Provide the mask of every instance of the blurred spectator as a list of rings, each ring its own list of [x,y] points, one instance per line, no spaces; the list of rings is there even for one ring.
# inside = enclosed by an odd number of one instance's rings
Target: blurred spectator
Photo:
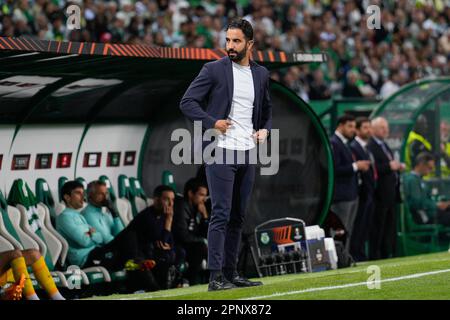
[[[28,36],[49,40],[96,41],[112,43],[120,42],[154,46],[223,48],[225,44],[224,29],[229,20],[237,16],[243,16],[253,24],[256,50],[283,50],[289,53],[297,51],[316,52],[326,52],[329,58],[327,63],[307,65],[300,75],[295,72],[279,79],[290,86],[298,86],[295,90],[306,100],[308,91],[314,79],[313,72],[320,67],[332,94],[339,93],[347,87],[344,96],[373,96],[381,93],[383,97],[402,84],[431,75],[445,75],[450,73],[450,1],[368,0],[298,0],[294,1],[282,0],[227,1],[223,0],[27,0],[3,0],[0,6],[0,36],[16,37]],[[67,30],[66,25],[66,9],[71,3],[81,7],[81,30]],[[367,29],[367,7],[370,3],[381,7],[381,29]],[[351,84],[345,86],[349,69],[357,73],[358,83],[356,88]],[[353,79],[355,75],[348,75]]]
[[[331,97],[331,92],[329,88],[325,82],[324,79],[322,70],[318,69],[313,73],[313,79],[310,84],[309,87],[309,99],[314,100],[319,100],[330,99]]]
[[[347,74],[347,80],[344,86],[342,94],[343,97],[351,98],[355,97],[360,98],[358,97],[363,97],[363,95],[358,86],[361,82],[358,75],[359,74],[354,71],[349,71]]]
[[[380,90],[380,94],[382,98],[386,98],[393,94],[394,93],[400,88],[399,83],[400,83],[399,78],[399,74],[395,72],[388,76],[388,80],[384,83]]]

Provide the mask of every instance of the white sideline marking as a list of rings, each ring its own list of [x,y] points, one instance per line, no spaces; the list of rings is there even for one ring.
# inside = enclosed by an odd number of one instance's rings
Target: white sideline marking
[[[363,282],[353,283],[343,285],[312,288],[302,290],[286,292],[277,293],[269,295],[237,299],[240,300],[253,300],[270,298],[283,296],[288,295],[298,294],[311,292],[332,290],[359,286],[363,286],[367,285],[367,281]],[[445,270],[440,270],[422,273],[413,274],[405,276],[398,277],[381,280],[378,282],[391,282],[403,280],[408,279],[418,278],[431,275],[443,273],[450,272],[450,269],[443,269]]]

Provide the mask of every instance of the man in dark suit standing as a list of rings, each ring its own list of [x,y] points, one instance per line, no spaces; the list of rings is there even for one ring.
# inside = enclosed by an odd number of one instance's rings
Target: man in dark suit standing
[[[395,254],[396,238],[396,211],[395,213],[396,204],[401,202],[399,186],[399,172],[405,169],[405,165],[394,159],[392,151],[384,140],[389,136],[389,128],[387,120],[381,117],[372,120],[372,136],[367,146],[374,156],[378,175],[377,185],[375,191],[375,210],[370,235],[370,260],[389,258]]]
[[[269,73],[267,69],[250,60],[253,43],[253,28],[247,20],[236,20],[229,24],[226,31],[226,48],[228,56],[216,61],[205,64],[199,74],[189,87],[181,100],[180,109],[191,121],[201,121],[204,130],[214,128],[220,132],[213,163],[206,162],[205,169],[212,202],[212,210],[208,232],[208,267],[210,274],[209,291],[229,289],[239,286],[253,286],[263,284],[259,282],[253,282],[238,275],[236,268],[245,213],[255,179],[255,164],[250,163],[250,152],[254,152],[257,143],[264,143],[271,129],[272,107],[269,92]],[[222,158],[226,153],[226,159]]]
[[[355,119],[352,115],[346,114],[338,118],[338,125],[334,134],[330,139],[334,157],[335,175],[335,190],[333,202],[331,209],[341,220],[347,232],[346,249],[350,248],[353,226],[358,207],[358,180],[357,175],[359,171],[368,171],[371,162],[367,160],[357,160],[352,153],[349,142],[355,136]]]
[[[373,214],[374,206],[373,196],[375,188],[375,182],[377,178],[377,173],[375,165],[375,160],[373,155],[367,147],[368,142],[371,136],[371,125],[370,120],[366,117],[360,117],[356,119],[356,138],[349,144],[357,160],[368,160],[371,164],[369,170],[360,173],[358,181],[358,191],[359,197],[358,209],[354,224],[350,247],[350,252],[355,261],[364,261],[368,259],[365,251],[365,245],[369,238],[369,232]]]

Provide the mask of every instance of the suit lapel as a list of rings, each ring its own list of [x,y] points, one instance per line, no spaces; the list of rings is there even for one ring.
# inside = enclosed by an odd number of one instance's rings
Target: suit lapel
[[[347,152],[347,156],[348,154],[353,160],[353,154],[351,149],[349,145],[347,143],[347,145],[335,134],[334,133],[335,138],[345,151],[343,152]]]
[[[261,85],[260,80],[261,80],[258,74],[257,69],[257,65],[251,59],[250,61],[250,65],[252,74],[254,89],[254,101],[253,105],[254,105],[252,120],[256,130],[260,129],[259,128],[259,122],[258,124],[259,115],[260,109],[259,111],[260,91],[261,93],[260,87]]]
[[[228,91],[229,107],[231,106],[231,102],[232,100],[234,87],[233,76],[232,65],[231,60],[227,57],[225,57],[224,60],[225,74],[227,85]],[[229,113],[229,109],[228,111],[227,115]]]
[[[255,63],[254,62],[250,60],[250,64],[252,73],[254,89],[254,105],[256,108],[259,104],[260,92],[260,86],[261,86],[260,82],[260,78],[258,75]]]

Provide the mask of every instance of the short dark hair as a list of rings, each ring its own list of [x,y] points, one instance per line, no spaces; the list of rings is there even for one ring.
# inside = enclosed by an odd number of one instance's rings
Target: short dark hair
[[[84,187],[82,183],[78,181],[74,180],[70,181],[68,181],[63,185],[61,189],[62,199],[66,202],[64,198],[64,195],[68,195],[71,196],[72,191],[78,188],[82,188],[84,191]]]
[[[355,117],[353,115],[349,114],[344,114],[338,118],[337,123],[338,126],[342,124],[347,124],[345,123],[350,122],[355,121]]]
[[[433,155],[431,153],[427,152],[422,152],[418,154],[414,160],[414,167],[421,164],[425,164],[430,161],[435,160]]]
[[[160,185],[156,187],[153,192],[153,197],[158,197],[158,198],[162,196],[163,192],[170,191],[174,193],[175,195],[175,192],[173,188],[169,186],[165,185]]]
[[[360,129],[363,124],[367,122],[371,123],[370,122],[370,119],[367,117],[357,117],[356,120],[356,128],[359,129]]]
[[[187,199],[188,197],[188,192],[190,191],[194,193],[194,194],[202,187],[207,189],[207,187],[204,182],[197,178],[190,178],[186,183],[184,187],[184,198]]]
[[[253,28],[250,22],[244,19],[238,19],[230,22],[227,27],[225,31],[227,31],[230,29],[240,29],[243,33],[246,39],[249,40],[253,40]]]

